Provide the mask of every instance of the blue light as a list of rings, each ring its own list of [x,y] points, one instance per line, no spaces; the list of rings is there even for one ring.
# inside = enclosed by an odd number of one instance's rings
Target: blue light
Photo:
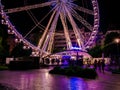
[[[86,82],[82,79],[80,78],[72,77],[71,79],[70,77],[69,87],[70,89],[68,90],[88,90],[88,86]]]
[[[72,47],[73,50],[81,50],[81,48],[77,47]]]
[[[62,59],[70,59],[72,57],[68,55],[64,55],[63,57],[62,55]]]
[[[52,3],[50,7],[52,7],[52,8],[56,6],[57,2],[53,2],[55,3]],[[54,1],[56,0],[48,0],[49,2]]]

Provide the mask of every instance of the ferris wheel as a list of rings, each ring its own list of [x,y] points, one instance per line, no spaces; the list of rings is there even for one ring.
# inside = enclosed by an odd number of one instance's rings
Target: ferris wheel
[[[24,48],[26,49],[31,48],[33,52],[32,51],[32,55],[46,55],[51,54],[54,48],[55,37],[57,32],[59,31],[63,31],[63,37],[65,37],[66,45],[66,50],[70,50],[74,48],[74,44],[71,39],[70,32],[74,33],[76,45],[83,51],[87,50],[86,49],[91,47],[94,42],[95,39],[98,32],[99,24],[99,10],[97,0],[33,0],[16,0],[18,1],[12,0],[1,0],[0,3],[0,13],[2,17],[2,21],[1,19],[2,24],[3,24],[7,25],[9,34],[13,34],[15,36],[15,40],[17,43],[22,42],[24,43]],[[85,35],[85,32],[89,32],[89,34]]]

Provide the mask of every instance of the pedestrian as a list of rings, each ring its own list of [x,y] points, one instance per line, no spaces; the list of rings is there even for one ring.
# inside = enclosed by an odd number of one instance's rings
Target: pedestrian
[[[45,62],[43,57],[42,60],[42,64],[46,64],[43,62]]]
[[[97,64],[98,64],[98,68],[101,73],[101,60],[99,60]]]
[[[57,65],[59,65],[60,61],[61,60],[57,59],[56,60]]]
[[[94,64],[94,68],[96,71],[97,67],[97,60],[95,58]]]
[[[101,63],[102,72],[104,73],[105,65],[105,60],[103,59]]]

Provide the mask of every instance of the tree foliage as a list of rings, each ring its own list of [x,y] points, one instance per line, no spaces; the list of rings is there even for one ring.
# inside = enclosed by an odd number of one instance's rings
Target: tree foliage
[[[102,51],[101,46],[98,45],[94,47],[89,50],[88,51],[88,52],[91,56],[95,58],[96,57],[101,57],[102,53]]]
[[[23,49],[23,45],[24,47],[23,43],[20,43],[17,45],[16,46],[11,53],[11,56],[15,57],[19,57],[30,56],[30,55],[32,51],[31,49]]]
[[[7,43],[7,32],[2,28],[0,28],[0,56],[1,58],[9,56],[9,47]]]
[[[104,47],[104,51],[106,55],[106,56],[113,55],[111,56],[115,56],[119,53],[117,52],[120,51],[120,43],[117,44],[115,41],[116,38],[120,38],[120,34],[116,32],[112,32],[108,34],[105,38],[104,44],[105,42]]]
[[[114,41],[116,38],[120,38],[120,34],[116,32],[112,32],[108,34],[107,34],[105,38],[105,42],[104,40],[105,45],[110,43]]]
[[[104,52],[105,57],[109,57],[111,55],[112,56],[116,56],[119,52],[117,51],[120,51],[120,43],[118,44],[113,41],[117,38],[120,38],[120,34],[115,32],[112,32],[110,33],[105,37],[104,46],[100,45],[102,46],[99,45],[98,47],[98,45],[94,47],[89,50],[88,51],[89,54],[94,57],[101,57],[103,52]]]

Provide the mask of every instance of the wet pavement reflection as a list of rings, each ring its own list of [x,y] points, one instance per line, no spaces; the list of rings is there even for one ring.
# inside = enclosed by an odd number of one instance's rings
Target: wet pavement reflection
[[[51,68],[47,68],[45,69],[40,69],[24,71],[0,71],[0,83],[14,87],[18,90],[120,90],[120,76],[119,74],[113,75],[111,73],[107,72],[105,72],[105,74],[97,72],[99,73],[99,77],[96,79],[95,80],[85,79],[77,77],[69,77],[61,75],[57,75],[51,74],[48,73],[50,69]]]

